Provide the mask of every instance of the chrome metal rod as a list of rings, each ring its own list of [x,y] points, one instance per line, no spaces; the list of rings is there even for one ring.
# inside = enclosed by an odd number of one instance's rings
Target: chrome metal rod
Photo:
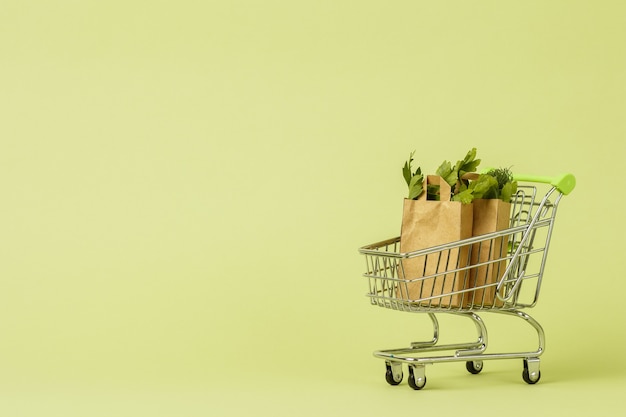
[[[418,348],[436,345],[439,339],[439,323],[434,313],[428,313],[429,318],[431,319],[433,330],[433,337],[430,341],[420,342],[411,342],[411,348]]]
[[[475,360],[488,360],[521,358],[525,359],[532,358],[537,358],[545,351],[545,335],[542,326],[533,318],[520,310],[501,310],[492,312],[519,318],[523,320],[536,330],[538,338],[538,348],[534,351],[526,351],[491,353],[485,353],[487,346],[487,333],[485,324],[479,316],[473,313],[448,313],[468,317],[475,323],[480,338],[476,343],[462,344],[448,344],[419,347],[382,350],[374,352],[374,356],[393,362],[430,364],[441,362],[449,362]],[[444,351],[455,351],[454,354],[433,356],[423,356],[419,354]]]
[[[485,325],[481,317],[476,314],[472,312],[470,313],[464,313],[462,314],[471,319],[475,324],[478,335],[478,339],[474,348],[462,349],[458,350],[455,354],[457,356],[467,356],[479,354],[483,353],[487,347],[488,343],[487,330]]]

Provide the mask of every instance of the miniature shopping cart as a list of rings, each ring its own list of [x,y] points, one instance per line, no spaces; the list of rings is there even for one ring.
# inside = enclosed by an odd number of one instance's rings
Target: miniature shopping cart
[[[537,303],[558,205],[563,195],[569,194],[575,187],[574,175],[567,174],[555,178],[516,175],[515,179],[520,183],[516,194],[512,197],[510,225],[506,229],[426,249],[405,253],[400,252],[400,237],[362,247],[359,251],[365,256],[367,267],[364,275],[369,281],[368,297],[373,305],[399,311],[426,313],[432,322],[433,340],[411,343],[410,347],[377,351],[373,354],[386,362],[386,382],[396,386],[403,380],[403,364],[408,365],[408,385],[417,391],[426,385],[425,365],[442,362],[466,362],[466,369],[476,375],[483,369],[483,360],[500,359],[523,359],[523,380],[530,385],[540,380],[540,356],[544,351],[545,332],[537,321],[521,310],[534,307]],[[488,351],[487,328],[478,313],[487,312],[519,318],[534,328],[538,337],[538,348],[532,351],[492,353]],[[477,340],[467,343],[439,344],[439,323],[436,316],[439,312],[468,317],[477,329]],[[407,275],[404,268],[410,261],[436,265],[418,276]],[[475,280],[477,275],[487,276],[482,280]],[[480,256],[481,250],[490,256]],[[550,184],[541,188],[538,183]],[[462,259],[479,261],[469,262]]]

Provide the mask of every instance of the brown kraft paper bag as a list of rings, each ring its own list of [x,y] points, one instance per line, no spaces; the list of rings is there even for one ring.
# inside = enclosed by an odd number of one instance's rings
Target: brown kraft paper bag
[[[487,285],[490,287],[478,289],[468,294],[470,303],[476,306],[490,307],[495,306],[500,307],[504,304],[496,296],[496,284],[501,278],[506,268],[507,260],[497,261],[497,262],[472,268],[470,274],[470,287],[477,287]],[[511,203],[496,199],[477,199],[472,202],[473,208],[473,236],[478,236],[508,228],[510,224]],[[477,265],[481,263],[499,259],[507,255],[509,239],[508,235],[474,244],[472,248],[471,265]]]
[[[427,176],[423,192],[417,200],[404,199],[400,246],[400,251],[404,253],[411,252],[472,237],[473,205],[450,201],[450,187],[443,178],[436,176]],[[470,277],[467,270],[445,274],[421,280],[419,278],[469,266],[469,246],[464,246],[429,255],[403,259],[398,278],[408,281],[399,283],[397,296],[403,300],[415,301],[430,297],[442,296],[421,302],[428,306],[460,307],[468,295],[463,293],[450,295],[452,291],[460,291],[468,287]],[[427,200],[427,184],[439,184],[441,201]]]

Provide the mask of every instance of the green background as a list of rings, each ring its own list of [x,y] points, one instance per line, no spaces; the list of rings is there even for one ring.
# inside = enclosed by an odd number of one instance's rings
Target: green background
[[[570,415],[621,415],[626,378],[623,250],[626,233],[623,220],[626,117],[626,3],[619,1],[208,1],[0,1],[0,415],[17,416],[376,415],[415,412],[545,415],[561,410]],[[487,362],[481,376],[469,375],[460,363],[427,367],[428,386],[421,392],[385,384],[383,362],[370,356],[374,349],[402,346],[428,335],[428,318],[370,307],[359,246],[398,235],[405,187],[400,168],[413,149],[422,168],[433,171],[443,160],[459,160],[475,146],[484,166],[511,166],[514,172],[551,175],[570,171],[578,177],[577,189],[561,203],[540,302],[530,313],[542,323],[548,336],[540,383],[531,387],[521,381],[521,361]],[[522,328],[486,316],[494,346],[515,350],[535,339]],[[472,337],[471,324],[442,318],[442,336]]]

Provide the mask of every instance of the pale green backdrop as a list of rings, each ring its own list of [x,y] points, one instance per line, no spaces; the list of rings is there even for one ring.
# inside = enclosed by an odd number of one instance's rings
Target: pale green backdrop
[[[625,380],[624,171],[626,119],[626,3],[619,1],[220,1],[0,1],[0,414],[10,416],[89,416],[368,415],[472,411],[486,415],[548,415],[552,413],[622,415]],[[385,384],[383,363],[370,355],[375,349],[405,344],[428,333],[427,318],[370,307],[358,247],[398,234],[405,187],[400,168],[412,150],[425,170],[434,170],[443,159],[458,160],[473,146],[486,165],[512,167],[514,171],[533,174],[575,173],[578,188],[561,203],[540,303],[531,313],[544,325],[548,338],[539,385],[524,385],[519,361],[488,362],[482,375],[471,376],[458,364],[427,367],[428,385],[422,393]],[[524,343],[524,330],[495,320],[493,341],[508,349]],[[471,335],[461,323],[444,320],[446,335]]]

